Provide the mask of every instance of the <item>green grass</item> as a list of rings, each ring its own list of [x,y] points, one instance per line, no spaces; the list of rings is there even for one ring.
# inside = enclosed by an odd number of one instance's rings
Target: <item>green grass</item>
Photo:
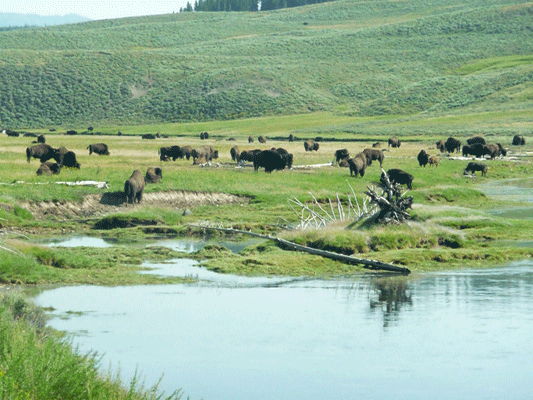
[[[19,295],[10,295],[0,294],[0,368],[0,398],[5,399],[139,399],[147,400],[164,399],[180,399],[179,391],[170,395],[159,392],[158,387],[144,388],[137,375],[127,388],[120,382],[120,376],[102,375],[100,371],[99,356],[95,353],[82,354],[65,339],[60,339],[57,334],[45,326],[46,318],[43,311]]]
[[[84,131],[91,125],[99,133],[109,126],[187,122],[222,121],[270,116],[305,114],[323,111],[362,117],[399,115],[469,113],[479,108],[508,112],[531,107],[532,48],[530,42],[529,20],[532,5],[518,0],[411,2],[384,1],[366,2],[339,0],[334,2],[269,12],[189,13],[100,21],[69,25],[0,32],[0,126],[18,129],[56,128]]]

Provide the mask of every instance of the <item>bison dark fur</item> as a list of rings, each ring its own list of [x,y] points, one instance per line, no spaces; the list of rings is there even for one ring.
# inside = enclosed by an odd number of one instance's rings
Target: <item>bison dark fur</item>
[[[488,168],[485,164],[477,162],[469,162],[467,166],[464,171],[464,174],[470,173],[474,175],[476,171],[481,171],[482,176],[486,174]]]
[[[255,155],[253,162],[256,172],[260,167],[264,168],[266,173],[270,173],[274,170],[282,170],[291,165],[292,167],[292,154],[281,154],[274,150],[265,150]]]
[[[418,154],[417,158],[419,163],[419,165],[424,167],[428,164],[429,160],[429,155],[423,148]]]
[[[59,173],[61,169],[62,168],[60,164],[53,162],[55,163],[47,162],[43,162],[45,163],[41,163],[41,164],[37,171],[37,175],[48,175],[59,174]]]
[[[338,149],[340,150],[336,150],[334,154],[335,160],[335,161],[338,165],[342,160],[346,160],[350,158],[349,152],[348,149]]]
[[[412,183],[413,179],[414,179],[412,175],[400,169],[389,169],[386,173],[388,174],[389,180],[392,184],[396,183],[400,184],[404,184],[410,189],[412,189]],[[385,178],[383,172],[380,178],[380,181],[383,185],[385,182]]]
[[[111,154],[109,153],[107,144],[103,143],[97,143],[93,144],[90,144],[87,148],[89,151],[89,156],[93,153],[100,155],[107,155]]]

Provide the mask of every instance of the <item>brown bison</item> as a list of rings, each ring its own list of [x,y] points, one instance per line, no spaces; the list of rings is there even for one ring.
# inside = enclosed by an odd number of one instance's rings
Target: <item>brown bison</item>
[[[466,140],[467,144],[470,145],[478,144],[485,145],[487,144],[485,139],[483,137],[479,136],[475,136]]]
[[[159,167],[149,167],[146,172],[145,177],[145,182],[148,183],[158,183],[161,181],[162,177],[162,169]]]
[[[484,176],[486,173],[488,168],[485,164],[477,162],[469,162],[467,166],[463,172],[465,175],[470,173],[471,174],[475,174],[476,171],[481,171],[481,175]]]
[[[418,158],[419,165],[424,167],[428,164],[430,155],[423,149],[418,153],[417,160]]]
[[[253,143],[254,142],[254,138],[251,136],[249,136],[248,139],[248,143]]]
[[[523,136],[515,135],[512,140],[512,145],[518,146],[522,146],[526,144],[525,138]]]
[[[58,149],[54,149],[48,144],[43,143],[37,145],[31,146],[26,149],[27,162],[30,162],[31,158],[36,158],[40,159],[41,163],[45,162],[53,158],[59,163],[60,162]]]
[[[436,142],[436,146],[438,150],[442,153],[444,153],[446,150],[445,144],[444,140],[440,140]]]
[[[144,189],[145,185],[145,179],[142,174],[139,170],[134,170],[132,174],[129,179],[125,181],[124,187],[124,191],[126,198],[126,206],[129,204],[134,204],[134,202],[141,203]]]
[[[429,160],[429,164],[430,166],[435,165],[435,167],[438,167],[439,159],[437,156],[430,156]]]
[[[184,158],[184,155],[181,147],[176,145],[172,146],[161,147],[158,151],[159,156],[160,154],[160,161],[168,161],[171,157],[174,162],[177,158]]]
[[[354,176],[354,174],[356,178],[359,174],[359,176],[362,177],[364,176],[367,165],[367,161],[366,157],[363,153],[359,153],[354,157],[347,160],[350,171],[350,176]]]
[[[240,153],[239,148],[236,144],[235,147],[234,145],[230,150],[230,154],[233,161],[237,161],[239,158]]]
[[[400,169],[389,169],[386,173],[388,177],[391,184],[397,183],[398,184],[404,184],[410,189],[412,189],[412,183],[413,179],[414,179],[412,175]],[[381,185],[385,185],[385,177],[383,172],[380,178]]]
[[[87,148],[89,151],[89,156],[93,153],[100,155],[107,155],[111,154],[109,153],[107,144],[103,143],[97,143],[93,144],[90,144]]]
[[[62,167],[60,164],[53,162],[55,163],[49,162],[42,162],[40,166],[37,171],[37,175],[48,175],[59,174]]]
[[[392,137],[388,139],[388,147],[399,148],[401,145],[401,141],[396,137]]]
[[[289,134],[288,141],[290,142],[294,142],[294,136],[291,132],[291,134]]]
[[[319,147],[319,143],[315,142],[315,140],[311,139],[307,139],[309,140],[304,141],[304,147],[305,151],[318,151]]]
[[[368,148],[363,150],[363,154],[365,154],[367,161],[368,166],[371,166],[373,160],[378,160],[381,168],[383,161],[385,157],[382,151],[378,149],[372,149]]]
[[[253,162],[256,155],[260,153],[262,151],[259,149],[255,149],[253,150],[243,150],[239,155],[237,162]]]
[[[341,161],[343,160],[347,160],[350,158],[348,149],[338,149],[340,150],[336,150],[334,154],[335,159],[335,163],[340,164]]]
[[[212,146],[208,145],[204,145],[199,147],[195,148],[191,151],[191,155],[193,159],[193,165],[200,163],[203,159],[205,162],[209,162],[213,159],[218,159],[218,150],[214,150]]]
[[[266,143],[266,139],[264,135],[263,137],[262,135],[258,137],[258,141],[261,143]]]
[[[459,153],[461,150],[461,141],[458,140],[452,137],[450,137],[446,140],[445,144],[445,148],[448,153],[452,153],[456,151]]]
[[[292,164],[292,154],[281,154],[274,150],[265,150],[255,155],[253,162],[255,171],[257,171],[260,167],[264,168],[266,173],[270,173],[274,170],[282,170]]]

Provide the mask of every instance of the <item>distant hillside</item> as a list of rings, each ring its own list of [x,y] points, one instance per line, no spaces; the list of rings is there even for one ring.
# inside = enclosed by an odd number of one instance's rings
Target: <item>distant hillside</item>
[[[495,110],[531,108],[533,103],[533,4],[516,0],[389,0],[365,2],[339,0],[334,2],[280,10],[248,13],[200,12],[100,21],[0,33],[0,127],[12,128],[60,125],[78,127],[98,124],[194,121],[300,113],[329,110],[360,116],[422,113],[464,113],[470,110]]]
[[[69,14],[61,16],[58,15],[54,16],[43,16],[35,14],[0,13],[0,27],[13,27],[36,26],[48,26],[70,24],[91,21],[88,18],[74,14]]]

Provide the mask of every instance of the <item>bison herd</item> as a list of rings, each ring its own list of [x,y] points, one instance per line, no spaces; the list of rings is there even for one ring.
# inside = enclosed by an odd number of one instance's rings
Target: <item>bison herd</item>
[[[252,162],[255,172],[262,168],[267,174],[278,170],[293,169],[294,155],[284,148],[256,149],[240,150],[236,144],[230,150],[231,160],[240,166]],[[35,143],[26,149],[27,163],[33,158],[39,159],[41,163],[37,171],[37,175],[46,175],[59,174],[62,168],[81,168],[74,152],[68,150],[64,147],[54,148],[45,142],[44,135],[40,135]],[[507,150],[499,143],[487,143],[486,139],[479,135],[466,140],[466,144],[462,144],[460,140],[450,137],[446,140],[440,140],[434,145],[440,153],[458,153],[465,157],[484,158],[493,159],[507,155]],[[386,152],[391,149],[379,150],[380,143],[378,142],[351,157],[347,148],[334,151],[332,164],[349,168],[350,176],[364,177],[366,169],[371,167],[373,161],[377,161],[382,169]],[[208,164],[219,157],[219,152],[210,145],[201,145],[196,147],[172,145],[159,148],[158,153],[160,162],[174,161],[181,159],[193,160],[193,165]],[[144,175],[137,168],[124,183],[124,193],[127,205],[141,202],[146,183],[159,183],[162,178],[162,167],[150,167]],[[414,176],[398,168],[391,168],[387,172],[390,182],[405,185],[411,190]],[[425,149],[421,149],[416,157],[420,167],[433,166],[438,167],[440,157],[428,153]],[[468,163],[463,174],[474,174],[479,171],[483,177],[487,172],[487,166],[481,162],[473,161]],[[108,147],[105,143],[94,143],[87,146],[90,155],[95,154],[105,156],[110,154]],[[303,145],[306,152],[319,151],[321,138],[303,140]],[[394,149],[400,148],[402,142],[396,137],[391,137],[388,141],[388,147]],[[525,146],[525,138],[517,135],[512,138],[512,146]],[[201,140],[209,139],[209,133],[203,132],[199,135]],[[258,142],[266,143],[265,136],[258,136]],[[292,143],[295,139],[291,133],[287,142]],[[253,136],[248,136],[248,143],[254,143]],[[383,184],[383,172],[380,180]]]

